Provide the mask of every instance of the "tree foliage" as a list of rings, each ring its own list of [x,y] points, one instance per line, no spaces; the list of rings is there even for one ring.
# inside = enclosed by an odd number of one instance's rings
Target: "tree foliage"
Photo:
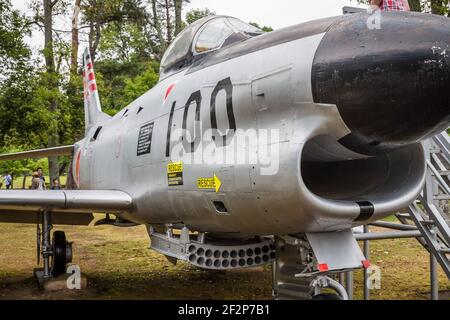
[[[210,15],[215,15],[215,12],[212,11],[207,8],[203,9],[193,9],[186,13],[186,22],[187,24],[191,24],[194,22]]]
[[[29,34],[30,30],[25,17],[18,11],[13,9],[10,0],[2,0],[0,3],[0,84],[11,76],[18,72],[21,72],[26,65],[31,53],[24,41],[24,36]]]
[[[258,23],[254,22],[250,22],[250,24],[260,29],[265,32],[271,32],[275,30],[272,27],[268,26],[260,26]]]
[[[183,11],[188,0],[27,0],[30,9],[26,14],[14,9],[12,0],[0,0],[0,153],[6,153],[46,147],[57,144],[72,144],[84,136],[84,107],[82,87],[81,49],[87,46],[95,63],[96,78],[103,110],[113,115],[157,84],[159,76],[159,63],[166,49],[185,26],[213,13],[208,9],[194,9],[183,15]],[[39,166],[49,171],[47,159],[0,162],[0,173],[9,172],[20,175]],[[43,43],[33,43],[33,50],[26,44],[25,37],[39,33]],[[62,167],[70,160],[66,156],[53,163],[53,175],[58,174],[56,164]]]

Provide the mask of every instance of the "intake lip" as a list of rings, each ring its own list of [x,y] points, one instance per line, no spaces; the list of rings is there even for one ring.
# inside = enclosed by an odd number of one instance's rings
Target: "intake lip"
[[[366,13],[351,15],[333,26],[325,35],[316,53],[312,68],[312,82],[313,98],[316,103],[335,104],[351,133],[340,140],[341,144],[355,152],[367,155],[374,155],[391,151],[400,147],[421,141],[447,128],[450,121],[450,19],[436,15],[400,12],[383,12],[380,16],[380,29],[369,29],[367,23],[370,16]]]

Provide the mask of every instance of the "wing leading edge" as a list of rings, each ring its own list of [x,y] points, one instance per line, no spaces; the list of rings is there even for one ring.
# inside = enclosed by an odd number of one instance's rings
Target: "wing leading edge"
[[[4,209],[32,211],[59,209],[60,210],[71,210],[83,212],[104,211],[113,213],[126,211],[132,209],[132,198],[126,193],[121,191],[111,190],[51,190],[47,191],[29,190],[6,190],[0,192],[0,210]]]
[[[36,222],[36,213],[45,210],[52,211],[55,220],[66,221],[62,224],[79,224],[78,220],[84,216],[92,216],[92,212],[100,212],[118,214],[125,213],[131,211],[133,207],[132,199],[130,195],[122,191],[110,190],[52,190],[48,191],[26,190],[6,190],[0,192],[0,222],[25,223],[32,223]],[[87,219],[80,219],[84,221]]]
[[[65,146],[43,149],[13,153],[0,155],[0,161],[21,160],[31,158],[39,158],[59,156],[68,156],[73,155],[74,145]]]

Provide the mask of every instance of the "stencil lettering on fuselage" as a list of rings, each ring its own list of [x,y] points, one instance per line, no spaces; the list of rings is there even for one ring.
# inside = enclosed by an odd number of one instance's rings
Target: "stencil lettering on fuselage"
[[[140,130],[138,138],[137,151],[137,156],[140,156],[151,153],[151,144],[153,131],[154,123],[152,122],[141,127]]]

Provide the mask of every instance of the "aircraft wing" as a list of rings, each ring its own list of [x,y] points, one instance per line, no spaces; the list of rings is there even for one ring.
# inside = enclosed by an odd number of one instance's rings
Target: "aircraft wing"
[[[51,148],[35,150],[31,151],[20,152],[0,155],[0,161],[19,160],[30,158],[37,158],[52,157],[56,156],[73,155],[74,145],[69,145],[67,146],[63,146]]]
[[[132,198],[125,192],[113,190],[13,190],[2,190],[0,193],[0,222],[21,223],[37,223],[37,213],[44,210],[52,212],[52,221],[56,224],[81,225],[89,224],[93,219],[93,212],[119,214],[127,212],[132,209]],[[0,155],[0,161],[19,160],[30,158],[37,158],[70,155],[72,155],[74,150],[74,145],[58,147]]]
[[[133,205],[131,196],[122,191],[112,190],[46,190],[42,191],[34,190],[4,190],[0,192],[0,222],[23,223],[35,223],[37,218],[37,213],[43,210],[47,210],[52,212],[53,219],[55,224],[72,224],[70,225],[84,224],[89,217],[93,218],[92,213],[94,212],[118,214],[126,212],[131,210]]]

